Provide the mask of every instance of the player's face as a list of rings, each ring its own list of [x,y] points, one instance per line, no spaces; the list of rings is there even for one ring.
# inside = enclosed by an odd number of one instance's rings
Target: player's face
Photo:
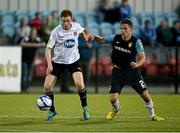
[[[120,26],[122,36],[126,38],[129,38],[127,37],[131,36],[132,32],[132,28],[127,24],[121,24],[121,28]]]
[[[63,17],[61,18],[62,20],[62,26],[65,30],[69,30],[71,27],[72,21],[72,17],[68,16],[67,17]]]

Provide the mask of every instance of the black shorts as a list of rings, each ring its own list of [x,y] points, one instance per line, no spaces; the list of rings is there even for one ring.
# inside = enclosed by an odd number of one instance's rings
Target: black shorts
[[[82,72],[82,70],[79,64],[79,61],[77,61],[71,64],[60,64],[52,62],[53,70],[51,73],[53,75],[59,78],[59,77],[63,72],[66,68],[71,74],[71,75],[75,72]]]
[[[117,68],[114,67],[112,71],[111,88],[109,93],[118,93],[120,94],[122,89],[124,85],[129,85],[137,92],[141,94],[141,93],[147,89],[147,87],[138,68],[133,69],[129,69]]]

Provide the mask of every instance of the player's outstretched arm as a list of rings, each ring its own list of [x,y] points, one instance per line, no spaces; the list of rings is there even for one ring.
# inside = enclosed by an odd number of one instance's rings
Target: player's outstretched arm
[[[47,62],[47,66],[48,64],[46,72],[47,75],[50,74],[51,71],[53,70],[51,56],[51,48],[47,47],[45,53],[46,58]]]
[[[84,39],[86,42],[86,47],[88,48],[92,48],[93,46],[91,42],[94,38],[94,36],[90,34],[88,34],[87,30],[85,30],[79,35],[82,35]]]
[[[87,43],[88,40],[88,37],[86,33],[85,32],[84,30],[81,34]]]
[[[90,34],[89,35],[85,29],[81,34],[87,43],[88,42],[92,42],[90,41],[94,40],[99,43],[101,44],[105,42],[105,41],[104,37],[99,36]]]
[[[86,42],[91,42],[93,39],[91,35],[89,34],[88,34],[87,30],[84,30],[81,34]]]
[[[100,43],[100,44],[105,42],[105,41],[104,37],[99,36],[95,35],[94,34],[94,38],[96,42]]]

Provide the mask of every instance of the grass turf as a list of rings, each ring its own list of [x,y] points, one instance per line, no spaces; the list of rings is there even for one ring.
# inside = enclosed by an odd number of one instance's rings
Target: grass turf
[[[108,94],[88,94],[88,102],[91,114],[91,119],[86,121],[81,119],[82,110],[80,106],[80,102],[79,98],[77,94],[55,94],[55,101],[56,109],[58,113],[56,117],[50,122],[45,121],[47,116],[47,112],[41,111],[36,107],[36,101],[40,94],[0,94],[0,131],[13,131],[17,132],[26,131],[34,132],[35,131],[48,132],[59,131],[57,132],[70,131],[104,131],[102,132],[120,131],[180,131],[180,97],[177,95],[153,95],[152,97],[154,102],[156,113],[166,119],[165,121],[157,122],[150,121],[149,116],[143,102],[139,96],[130,94],[121,95],[120,99],[121,107],[122,105],[121,111],[115,117],[112,121],[107,121],[106,118],[107,113],[111,110],[111,106],[109,102]]]

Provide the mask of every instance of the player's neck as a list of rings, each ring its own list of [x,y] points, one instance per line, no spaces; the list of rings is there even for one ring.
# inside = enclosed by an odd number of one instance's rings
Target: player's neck
[[[130,40],[130,39],[132,35],[127,36],[123,36],[122,34],[122,39],[126,41]]]
[[[72,24],[71,24],[69,29],[64,28],[62,24],[61,25],[64,30],[70,30],[72,26]]]

